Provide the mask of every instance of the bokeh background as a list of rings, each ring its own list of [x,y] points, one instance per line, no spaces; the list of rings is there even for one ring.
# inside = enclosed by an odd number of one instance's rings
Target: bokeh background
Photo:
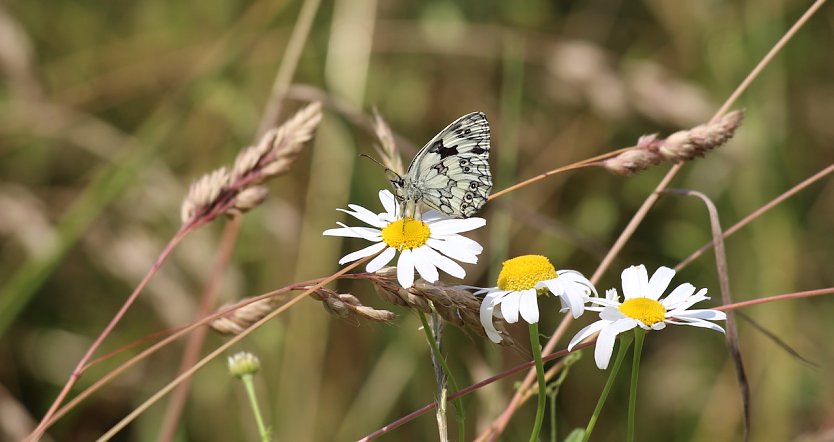
[[[179,226],[179,205],[193,179],[228,162],[253,139],[303,3],[275,1],[10,1],[0,4],[0,435],[17,440],[42,416],[79,359]],[[705,122],[811,3],[794,0],[682,2],[671,0],[562,2],[307,0],[315,16],[284,106],[284,117],[305,101],[324,98],[342,111],[327,110],[316,137],[289,174],[273,180],[264,206],[246,215],[221,291],[227,302],[337,271],[337,259],[362,243],[320,236],[344,217],[334,209],[350,202],[378,209],[377,192],[388,184],[379,167],[356,156],[373,151],[374,136],[363,124],[375,106],[398,135],[406,162],[426,140],[459,115],[477,110],[487,113],[493,132],[492,169],[498,189],[547,170],[635,143],[640,134],[671,132]],[[314,301],[304,301],[239,345],[263,360],[257,390],[278,441],[354,440],[434,400],[435,385],[427,349],[414,313],[382,303],[368,284],[343,282],[335,287],[402,316],[394,325],[348,324],[331,317]],[[725,228],[834,161],[834,9],[825,5],[734,105],[747,111],[743,127],[727,146],[685,166],[672,185],[702,191],[716,202]],[[578,269],[589,276],[634,212],[669,168],[662,165],[628,179],[592,169],[555,176],[486,205],[487,228],[471,234],[486,247],[480,263],[469,268],[465,284],[492,286],[502,260],[520,254],[545,254],[560,268]],[[831,380],[834,303],[829,296],[761,305],[744,311],[817,365],[803,364],[743,321],[739,327],[752,392],[753,440],[834,440],[834,393]],[[647,338],[638,403],[638,440],[740,441],[741,402],[722,336],[698,329],[675,328]],[[764,215],[727,241],[731,288],[737,300],[834,286],[834,185],[827,177]],[[199,295],[212,272],[224,221],[219,219],[182,242],[103,348],[113,350],[150,334],[193,321]],[[705,207],[693,198],[663,197],[598,284],[600,289],[619,286],[619,271],[627,265],[673,266],[711,239]],[[181,342],[135,367],[56,424],[48,433],[56,440],[93,440],[176,375],[182,350]],[[227,374],[225,360],[217,360],[195,375],[177,440],[257,440],[241,385]],[[451,368],[464,386],[524,361],[524,356],[449,326],[444,340]],[[587,354],[572,370],[557,399],[559,441],[574,427],[586,425],[606,376]],[[473,437],[505,407],[519,376],[482,389],[466,398],[468,435]],[[627,387],[625,370],[601,417],[594,440],[620,441],[625,429]],[[118,440],[156,440],[168,402],[163,400],[118,436]],[[714,256],[707,253],[676,276],[719,296]],[[434,415],[425,414],[382,440],[417,441],[437,439]],[[528,403],[514,418],[502,440],[526,440],[536,410]],[[78,385],[84,388],[137,349],[93,368]],[[550,303],[541,328],[548,335],[562,317]],[[205,346],[205,353],[226,339],[212,333]],[[573,325],[572,333],[592,319],[587,315]],[[527,330],[516,328],[521,343]]]

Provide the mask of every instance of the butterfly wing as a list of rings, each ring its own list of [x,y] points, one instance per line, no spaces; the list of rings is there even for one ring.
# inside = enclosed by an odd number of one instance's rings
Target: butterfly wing
[[[420,150],[409,166],[405,181],[405,198],[415,201],[422,200],[425,204],[449,216],[468,218],[478,212],[485,202],[492,188],[492,180],[489,167],[490,131],[485,115],[481,112],[475,112],[460,117],[439,133]]]

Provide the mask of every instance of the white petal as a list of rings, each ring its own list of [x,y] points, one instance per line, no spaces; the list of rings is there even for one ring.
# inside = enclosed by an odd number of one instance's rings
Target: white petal
[[[506,294],[501,302],[501,312],[507,323],[514,323],[518,322],[520,298],[521,296],[520,292],[514,291]]]
[[[622,284],[625,299],[629,299],[639,297],[645,297],[648,284],[648,276],[644,265],[627,267],[621,274]]]
[[[421,246],[426,256],[430,257],[432,264],[436,266],[436,267],[450,275],[460,279],[464,278],[466,274],[465,270],[455,262],[427,246]]]
[[[373,244],[357,251],[350,253],[339,260],[339,265],[355,261],[362,258],[376,254],[387,246],[385,243],[380,242],[380,243]]]
[[[599,320],[585,327],[578,332],[571,340],[567,348],[570,351],[578,344],[583,341],[590,336],[596,333],[604,327],[610,324],[612,322],[603,320]]]
[[[632,329],[636,327],[639,321],[629,318],[616,321],[602,329],[596,343],[595,354],[595,359],[597,366],[601,369],[606,369],[609,363],[616,337],[621,333]]]
[[[615,307],[607,306],[600,313],[600,318],[611,321],[614,321],[626,318],[628,317],[622,313],[619,309]]]
[[[409,288],[413,285],[414,279],[414,264],[411,250],[407,249],[401,251],[400,256],[397,262],[397,278],[402,287]]]
[[[456,234],[452,235],[444,235],[432,236],[432,239],[440,240],[447,244],[453,245],[458,248],[465,249],[479,255],[483,251],[483,247],[477,242],[469,238]]]
[[[711,322],[698,319],[691,319],[684,321],[666,321],[678,325],[688,325],[697,327],[702,328],[706,328],[714,330],[725,334],[725,330],[721,327]]]
[[[389,247],[374,258],[368,263],[366,267],[366,271],[370,273],[374,273],[379,270],[386,265],[393,259],[396,254],[396,249]]]
[[[522,317],[527,323],[532,324],[539,322],[539,308],[538,308],[536,291],[532,289],[530,290],[525,290],[520,293],[519,311]]]
[[[695,286],[689,283],[683,283],[677,287],[666,297],[660,301],[663,306],[670,310],[675,308],[689,298],[695,291]]]
[[[562,270],[557,272],[559,278],[563,278],[567,281],[583,286],[588,292],[589,297],[592,292],[596,296],[598,296],[597,290],[592,283],[579,272],[572,270]]]
[[[648,283],[647,292],[646,296],[652,299],[657,300],[664,293],[675,274],[675,270],[667,267],[661,266],[654,273]]]
[[[421,220],[426,223],[431,223],[435,221],[448,218],[448,216],[437,211],[437,210],[432,209],[422,214]]]
[[[437,268],[433,265],[431,257],[424,252],[427,247],[420,247],[412,250],[414,260],[414,264],[417,271],[423,279],[431,283],[436,282],[439,278]]]
[[[585,301],[584,292],[581,288],[578,291],[570,286],[574,283],[561,281],[561,276],[554,279],[539,282],[539,284],[546,286],[552,293],[560,298],[563,307],[570,309],[572,315],[577,318],[583,314]]]
[[[487,295],[481,304],[480,311],[480,321],[489,339],[495,343],[500,343],[503,339],[499,332],[495,329],[492,318],[495,307],[494,300],[504,294],[500,292],[492,292]]]
[[[388,189],[379,191],[379,198],[387,214],[395,218],[399,215],[398,210],[399,206],[394,196]]]
[[[381,241],[381,231],[377,229],[365,227],[354,227],[348,226],[342,223],[336,223],[343,227],[336,229],[329,229],[323,232],[324,235],[331,236],[338,236],[360,238],[376,242]]]
[[[684,310],[689,308],[693,305],[699,302],[710,299],[709,297],[705,296],[707,292],[707,288],[702,288],[695,294],[686,299],[675,307],[675,310]]]
[[[368,224],[378,228],[382,228],[386,226],[386,223],[382,222],[377,214],[370,211],[360,206],[350,204],[349,207],[354,208],[354,211],[343,209],[336,209],[339,211],[343,212],[352,216]]]
[[[672,311],[667,314],[668,317],[677,318],[693,318],[707,320],[726,320],[726,313],[721,311],[709,309],[704,309],[700,310],[694,310],[675,312],[677,311]]]
[[[476,218],[458,219],[446,219],[433,222],[430,226],[432,233],[436,235],[440,235],[455,234],[470,231],[481,227],[486,224],[486,220],[482,218]]]
[[[426,243],[430,247],[452,258],[462,262],[472,263],[473,264],[478,262],[477,254],[440,240],[429,238]]]

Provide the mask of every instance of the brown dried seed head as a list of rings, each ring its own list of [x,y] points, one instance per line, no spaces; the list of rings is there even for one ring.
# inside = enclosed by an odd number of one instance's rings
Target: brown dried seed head
[[[322,288],[315,291],[311,296],[321,301],[324,308],[331,314],[341,319],[349,322],[357,326],[360,324],[360,319],[366,319],[379,322],[388,322],[392,321],[396,318],[395,314],[389,311],[376,309],[362,305],[358,298],[350,294],[341,294],[326,288]]]
[[[610,172],[622,176],[627,176],[644,170],[651,166],[659,164],[663,158],[655,152],[647,149],[636,148],[624,152],[617,156],[603,161],[603,167]]]
[[[666,160],[674,162],[690,160],[703,155],[707,152],[721,146],[731,139],[743,120],[743,111],[734,111],[725,115],[718,121],[697,126],[689,130],[676,132],[668,137],[659,148],[659,152]]]
[[[242,332],[274,310],[275,306],[273,302],[273,298],[269,298],[260,300],[231,311],[225,314],[221,317],[211,322],[210,326],[219,333],[236,335]],[[218,309],[221,311],[230,307],[233,304],[227,304]]]
[[[394,304],[412,308],[427,313],[432,312],[432,307],[445,320],[465,330],[469,330],[482,337],[486,338],[486,334],[480,321],[480,310],[481,300],[466,289],[453,286],[448,286],[439,282],[431,283],[419,278],[410,289],[403,289],[399,284],[396,278],[396,267],[387,267],[375,273],[381,277],[372,279],[376,291],[382,298]],[[494,320],[495,327],[507,338],[500,344],[515,347],[518,345],[509,336],[505,329],[503,320]]]

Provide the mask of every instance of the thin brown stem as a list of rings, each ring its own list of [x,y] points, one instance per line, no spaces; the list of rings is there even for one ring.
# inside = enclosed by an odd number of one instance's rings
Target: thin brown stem
[[[628,148],[623,148],[587,159],[583,160],[579,162],[564,166],[548,171],[533,177],[502,190],[494,193],[487,198],[488,202],[506,194],[524,187],[559,173],[591,166],[595,165],[594,163],[600,160],[615,156],[625,151],[634,148],[632,147],[626,147]]]
[[[225,226],[220,245],[217,259],[210,274],[209,279],[203,292],[197,314],[197,318],[208,316],[216,302],[218,290],[229,261],[240,230],[242,217],[236,214]],[[182,383],[173,394],[165,414],[158,439],[162,441],[170,441],[174,438],[190,387],[190,378]],[[183,373],[197,361],[208,331],[208,327],[201,327],[190,335],[186,343],[178,372]]]
[[[245,330],[214,350],[145,401],[98,439],[99,442],[109,440],[116,434],[174,388],[186,379],[191,377],[198,370],[267,322],[279,315],[318,289],[374,257],[370,256],[352,263],[334,274],[324,279],[253,324]]]
[[[156,273],[175,247],[190,231],[196,228],[196,224],[184,225],[174,236],[165,247],[149,270],[105,328],[99,335],[78,363],[59,394],[54,401],[33,432],[28,436],[26,440],[38,440],[42,435],[48,423],[69,392],[81,376],[87,363],[106,338],[112,331],[135,301],[140,293]]]

